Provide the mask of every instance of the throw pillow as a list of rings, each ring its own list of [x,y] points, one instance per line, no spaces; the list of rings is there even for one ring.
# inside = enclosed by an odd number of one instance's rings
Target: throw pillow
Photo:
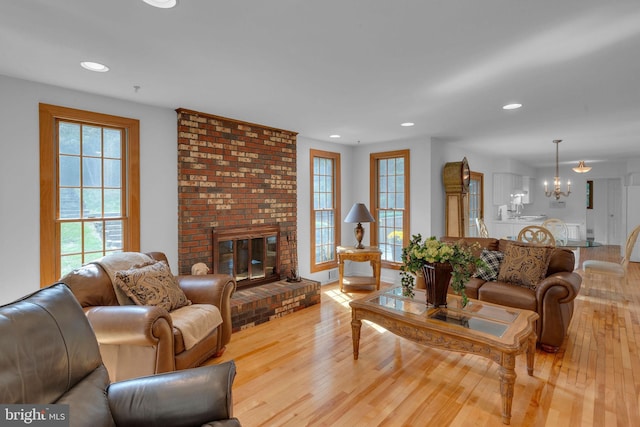
[[[149,305],[158,306],[170,311],[191,304],[182,290],[179,286],[169,267],[165,261],[159,261],[147,264],[137,265],[127,270],[117,271],[115,275],[116,284],[138,305]]]
[[[535,290],[538,283],[545,278],[550,258],[551,252],[553,248],[545,246],[539,246],[516,242],[509,242],[506,247],[503,261],[498,274],[498,280],[526,287],[530,289]]]
[[[482,279],[486,281],[495,281],[498,277],[499,272],[501,264],[504,258],[504,253],[500,251],[491,251],[487,249],[483,249],[480,255],[480,259],[486,263],[486,267],[479,267],[476,271],[473,276]]]

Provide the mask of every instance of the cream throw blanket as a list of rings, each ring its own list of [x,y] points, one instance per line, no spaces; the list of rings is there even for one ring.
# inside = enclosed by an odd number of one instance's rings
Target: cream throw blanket
[[[175,310],[170,313],[174,326],[182,333],[185,349],[189,349],[199,342],[223,322],[220,311],[216,306],[208,304],[193,304],[191,305],[182,307]]]
[[[101,266],[109,276],[117,298],[120,305],[134,305],[134,303],[116,284],[115,275],[117,271],[127,270],[136,265],[152,262],[152,258],[145,254],[137,252],[117,252],[105,256],[93,262],[93,263]]]

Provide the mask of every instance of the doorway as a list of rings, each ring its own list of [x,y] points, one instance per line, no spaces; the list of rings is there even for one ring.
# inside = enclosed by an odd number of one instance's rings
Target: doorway
[[[622,182],[621,178],[593,179],[593,204],[592,209],[586,209],[587,239],[592,237],[595,241],[610,245],[623,245],[624,233],[622,221]]]

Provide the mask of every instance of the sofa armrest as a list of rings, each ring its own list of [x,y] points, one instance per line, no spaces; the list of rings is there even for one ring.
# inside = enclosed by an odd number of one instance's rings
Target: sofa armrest
[[[193,303],[212,304],[219,308],[223,322],[220,326],[220,330],[218,348],[223,349],[230,340],[232,332],[231,303],[231,297],[236,288],[236,282],[232,276],[224,274],[209,274],[205,275],[185,275],[177,276],[178,285],[182,288],[186,295]]]
[[[547,277],[536,286],[536,298],[538,302],[538,306],[541,307],[544,302],[544,299],[552,295],[556,299],[558,304],[562,304],[567,303],[575,299],[578,294],[581,287],[582,278],[579,274],[571,272],[560,272]]]
[[[107,390],[107,396],[115,424],[119,426],[166,425],[201,425],[212,421],[229,419],[233,417],[232,386],[236,373],[235,362],[229,361],[224,363],[128,380],[112,383]]]
[[[106,306],[92,307],[85,309],[85,313],[92,326],[99,343],[104,344],[131,345],[155,345],[160,339],[168,339],[173,348],[173,329],[171,317],[167,311],[159,307],[151,306],[125,305],[127,306]]]

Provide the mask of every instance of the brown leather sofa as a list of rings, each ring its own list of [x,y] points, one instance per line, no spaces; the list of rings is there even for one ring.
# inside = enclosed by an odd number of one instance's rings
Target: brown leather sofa
[[[229,275],[217,274],[176,276],[178,284],[193,304],[212,304],[219,308],[223,322],[191,348],[186,349],[181,331],[174,327],[170,313],[159,306],[120,305],[109,275],[99,264],[90,263],[64,276],[60,281],[68,285],[83,308],[94,330],[99,343],[103,361],[108,370],[111,380],[115,381],[158,373],[197,367],[212,357],[221,355],[230,340],[232,331],[230,299],[236,288],[235,280]],[[151,252],[146,254],[157,261],[168,260],[163,252]]]
[[[466,294],[470,298],[511,307],[526,309],[537,312],[540,317],[537,323],[537,331],[539,347],[548,352],[557,352],[564,340],[574,311],[574,300],[581,289],[582,277],[574,272],[575,258],[574,253],[569,249],[557,247],[552,249],[546,276],[537,286],[535,290],[499,281],[487,281],[477,278],[473,278],[466,285]],[[506,246],[511,240],[490,238],[475,238],[441,237],[442,241],[454,242],[461,240],[469,244],[478,243],[480,247],[493,251],[505,251]]]
[[[49,412],[55,412],[51,404],[68,405],[65,416],[70,426],[140,426],[151,425],[174,426],[213,426],[240,427],[239,421],[232,416],[232,384],[237,370],[233,361],[181,371],[133,379],[110,384],[107,371],[102,362],[95,335],[80,306],[67,286],[59,283],[38,291],[17,301],[0,307],[0,401],[4,404],[21,404],[24,410],[29,412],[29,405],[48,405]],[[43,423],[34,421],[34,425]]]

